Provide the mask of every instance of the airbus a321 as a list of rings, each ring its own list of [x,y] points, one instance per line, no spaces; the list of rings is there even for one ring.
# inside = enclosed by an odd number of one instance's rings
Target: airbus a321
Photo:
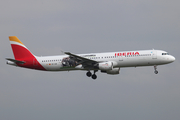
[[[158,75],[157,66],[158,65],[162,65],[174,62],[176,58],[166,52],[161,50],[147,50],[125,51],[115,52],[97,53],[79,54],[75,54],[68,52],[64,52],[64,55],[52,56],[46,56],[40,57],[36,56],[30,52],[26,46],[15,36],[9,36],[9,38],[12,49],[14,56],[15,59],[7,58],[6,57],[7,63],[7,64],[26,68],[38,70],[49,71],[64,71],[79,70],[83,70],[88,72],[85,74],[93,79],[97,78],[96,72],[100,70],[102,73],[106,73],[112,75],[119,74],[120,72],[120,68],[127,67],[151,66],[154,66],[154,73]]]

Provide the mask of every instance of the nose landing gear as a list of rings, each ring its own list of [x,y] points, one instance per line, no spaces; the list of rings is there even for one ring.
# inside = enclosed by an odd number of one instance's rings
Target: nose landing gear
[[[95,80],[96,78],[97,80],[97,74],[96,76],[95,72],[97,72],[97,70],[94,70],[94,72],[93,76],[92,73],[89,71],[85,74],[89,77],[93,77],[91,78]]]
[[[154,66],[154,71],[155,69],[154,73],[157,74],[158,74],[157,67],[158,66]]]

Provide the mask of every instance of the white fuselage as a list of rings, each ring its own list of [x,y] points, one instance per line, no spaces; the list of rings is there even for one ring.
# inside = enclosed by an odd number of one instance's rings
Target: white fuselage
[[[115,52],[99,53],[81,54],[76,54],[79,56],[85,57],[85,58],[93,60],[102,62],[106,62],[109,61],[113,63],[113,67],[115,68],[128,67],[149,66],[161,65],[170,63],[174,61],[175,59],[175,58],[167,53],[167,52],[159,50],[143,50],[139,51],[131,51]],[[77,70],[86,70],[88,69],[86,68],[84,68],[81,64],[77,66],[73,67],[70,66],[66,67],[63,66],[63,58],[65,58],[69,56],[67,55],[62,55],[58,56],[50,56],[40,57],[36,57],[39,63],[48,71],[58,71]],[[93,70],[93,68],[87,68],[91,70]],[[136,54],[137,53],[139,54]]]

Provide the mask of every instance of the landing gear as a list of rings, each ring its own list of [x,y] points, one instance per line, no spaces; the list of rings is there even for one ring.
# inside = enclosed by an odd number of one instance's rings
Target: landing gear
[[[85,74],[89,77],[93,77],[91,78],[95,80],[97,77],[97,75],[94,73],[97,72],[97,70],[94,70],[94,72],[93,76],[92,73],[89,71]]]
[[[156,71],[154,71],[155,74],[159,74],[158,73],[157,69]]]
[[[154,66],[154,71],[155,69],[154,73],[157,74],[158,74],[157,67],[158,66]]]
[[[92,79],[96,79],[97,77],[96,73],[95,75],[94,73],[92,76]]]
[[[89,77],[93,76],[91,75],[93,74],[89,71],[85,74]]]

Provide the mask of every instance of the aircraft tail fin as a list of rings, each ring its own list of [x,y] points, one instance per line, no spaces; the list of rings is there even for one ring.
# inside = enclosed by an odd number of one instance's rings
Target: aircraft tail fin
[[[16,60],[23,61],[25,59],[34,58],[34,56],[22,42],[15,36],[9,36],[9,38],[12,49],[15,59]]]

